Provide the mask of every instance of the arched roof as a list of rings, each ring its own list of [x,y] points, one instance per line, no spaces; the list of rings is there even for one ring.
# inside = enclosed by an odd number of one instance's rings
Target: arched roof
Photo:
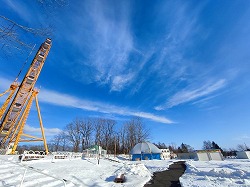
[[[149,142],[144,142],[136,144],[132,150],[131,149],[130,154],[144,154],[151,153],[149,154],[154,153],[161,153],[161,150],[158,148],[153,144]]]

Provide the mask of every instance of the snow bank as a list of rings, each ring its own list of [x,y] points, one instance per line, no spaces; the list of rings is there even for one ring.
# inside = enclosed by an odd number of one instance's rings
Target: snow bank
[[[250,186],[250,160],[240,160],[234,159],[236,160],[214,161],[188,161],[186,162],[187,168],[184,175],[180,179],[182,186],[197,186],[201,187],[220,186]]]

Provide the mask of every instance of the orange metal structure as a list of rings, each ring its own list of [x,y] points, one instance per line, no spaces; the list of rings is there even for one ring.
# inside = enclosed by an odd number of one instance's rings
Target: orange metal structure
[[[45,61],[50,50],[52,44],[50,39],[46,39],[46,41],[41,45],[34,58],[32,62],[28,71],[22,81],[20,85],[15,81],[5,93],[10,92],[8,97],[0,109],[0,148],[8,150],[7,154],[14,154],[18,144],[20,142],[43,141],[46,153],[48,153],[48,150],[46,142],[42,120],[38,103],[37,95],[39,92],[34,86],[38,78]],[[38,138],[34,136],[22,133],[27,120],[34,98],[36,101],[36,103],[42,136],[42,138]],[[4,94],[0,94],[1,97]]]

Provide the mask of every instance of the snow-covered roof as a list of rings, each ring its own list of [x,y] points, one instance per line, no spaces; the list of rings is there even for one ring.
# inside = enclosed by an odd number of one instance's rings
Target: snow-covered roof
[[[154,153],[161,153],[161,150],[158,148],[153,144],[149,142],[141,142],[143,143],[139,143],[134,146],[134,147],[130,152],[130,154],[140,154],[151,153],[149,154]]]

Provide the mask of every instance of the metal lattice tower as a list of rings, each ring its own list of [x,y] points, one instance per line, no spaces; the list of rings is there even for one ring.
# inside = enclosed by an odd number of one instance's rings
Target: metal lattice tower
[[[37,94],[39,93],[39,90],[35,89],[34,86],[38,78],[51,47],[51,39],[46,39],[46,41],[41,45],[34,58],[32,62],[28,71],[19,86],[16,81],[10,86],[9,90],[10,94],[2,106],[0,110],[0,148],[8,149],[10,154],[14,154],[18,144],[20,142],[43,141],[46,153],[48,153],[48,150],[45,137],[40,111],[37,98]],[[42,136],[42,138],[38,138],[34,136],[22,133],[31,108],[32,102],[35,98],[36,103]]]

